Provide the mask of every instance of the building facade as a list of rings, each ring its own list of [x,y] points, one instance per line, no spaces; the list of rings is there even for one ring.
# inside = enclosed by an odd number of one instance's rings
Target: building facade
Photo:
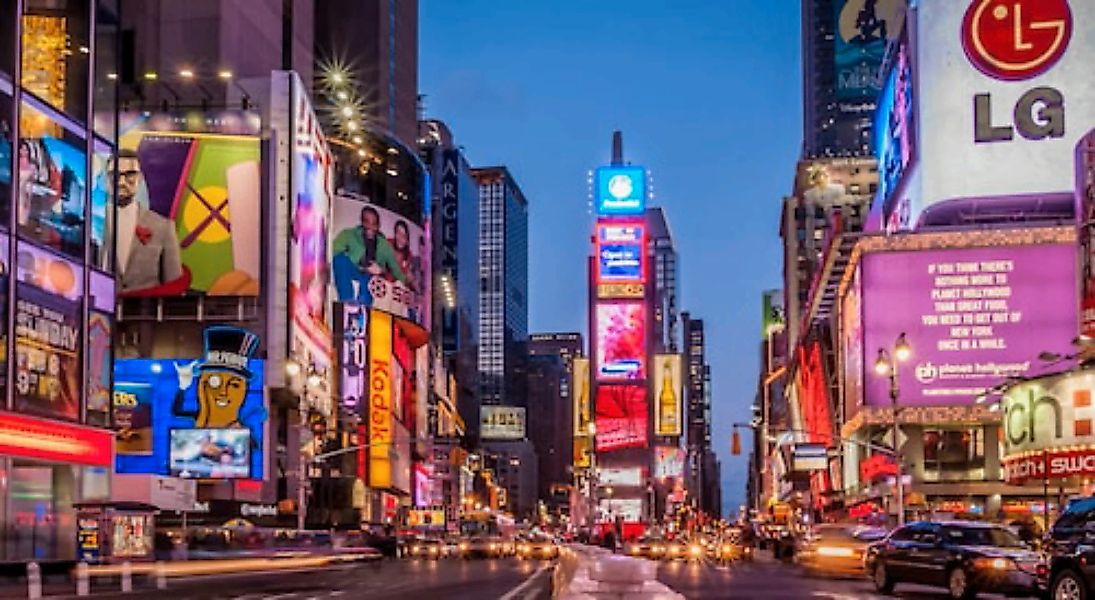
[[[584,356],[584,342],[580,333],[537,333],[530,335],[529,347],[528,394],[528,436],[535,448],[539,464],[538,496],[551,514],[558,515],[569,511],[569,497],[567,492],[572,480],[573,449],[574,391],[572,379],[574,359]]]
[[[679,308],[680,304],[679,259],[665,210],[660,207],[650,207],[646,211],[648,254],[653,259],[654,311],[653,334],[655,353],[679,353],[680,335],[680,319]]]

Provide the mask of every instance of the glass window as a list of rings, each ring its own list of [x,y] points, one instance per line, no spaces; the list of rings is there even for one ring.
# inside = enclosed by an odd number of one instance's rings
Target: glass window
[[[15,387],[14,394],[16,411],[72,420],[78,420],[80,411],[81,333],[80,304],[20,281],[16,285],[17,303],[15,309]]]
[[[90,261],[94,267],[109,272],[113,272],[114,262],[114,244],[105,238],[113,234],[107,223],[113,223],[114,203],[112,197],[112,180],[113,174],[110,170],[113,156],[113,148],[97,137],[94,141],[92,160],[92,182],[91,211],[89,227],[90,243]]]
[[[954,470],[958,471],[984,467],[984,437],[982,429],[972,429],[940,430],[927,430],[923,431],[924,465],[926,470]]]
[[[12,87],[0,74],[0,227],[6,230],[9,226],[12,195],[13,151],[13,112]]]
[[[96,0],[96,14],[94,72],[93,124],[95,132],[111,142],[116,142],[116,131],[117,83],[118,82],[120,25],[118,0]]]
[[[87,0],[25,0],[21,26],[21,83],[24,89],[51,105],[84,122],[87,118],[87,84],[89,64],[89,17]]]
[[[0,47],[5,48],[0,53],[0,73],[5,73],[9,75],[14,74],[14,55],[11,51],[15,46],[16,0],[0,0]]]
[[[65,253],[82,261],[84,253],[85,192],[87,187],[86,150],[85,140],[74,124],[46,108],[24,100],[20,117],[20,135],[18,155],[19,183],[17,210],[17,226],[21,236]]]

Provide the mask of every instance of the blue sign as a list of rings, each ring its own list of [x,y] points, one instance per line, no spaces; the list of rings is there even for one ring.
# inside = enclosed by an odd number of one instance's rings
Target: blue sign
[[[600,268],[599,272],[601,282],[642,280],[642,263],[643,247],[633,244],[610,244],[601,246],[599,251]]]
[[[595,173],[595,207],[597,215],[633,215],[642,214],[645,210],[646,190],[645,171],[642,167],[632,166],[624,167],[602,167],[597,169]]]
[[[910,227],[907,203],[898,203],[894,194],[914,158],[915,144],[913,137],[914,125],[912,74],[908,60],[906,46],[901,45],[894,64],[889,72],[880,97],[873,126],[875,152],[878,159],[879,182],[875,205],[882,208],[884,223],[887,231],[903,230]]]
[[[138,444],[134,454],[117,453],[116,473],[170,475],[169,462],[173,430],[203,429],[248,430],[251,445],[249,471],[252,478],[263,479],[264,429],[267,413],[263,390],[265,360],[248,358],[253,351],[251,333],[236,328],[211,327],[206,330],[206,355],[197,360],[117,359],[114,366],[115,394],[130,396],[135,406],[148,405],[136,414],[150,419],[150,427],[142,432],[143,418],[132,418],[130,433],[150,435],[150,443]]]

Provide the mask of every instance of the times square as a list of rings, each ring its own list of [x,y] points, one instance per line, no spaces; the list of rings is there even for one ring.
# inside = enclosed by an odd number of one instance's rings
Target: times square
[[[0,597],[593,599],[762,598],[1095,598],[1095,45],[1095,3],[1090,0],[895,0],[507,2],[496,0],[0,0],[0,549]]]

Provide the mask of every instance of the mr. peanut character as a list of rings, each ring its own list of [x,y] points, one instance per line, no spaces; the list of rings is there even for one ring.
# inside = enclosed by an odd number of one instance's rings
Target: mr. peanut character
[[[195,428],[228,428],[245,427],[241,412],[253,374],[248,368],[248,363],[257,349],[259,342],[258,336],[248,330],[227,326],[214,326],[204,329],[204,359],[175,366],[178,377],[178,389],[172,411],[176,416],[193,417]],[[186,392],[193,384],[197,372],[197,410],[188,410],[184,408]]]

